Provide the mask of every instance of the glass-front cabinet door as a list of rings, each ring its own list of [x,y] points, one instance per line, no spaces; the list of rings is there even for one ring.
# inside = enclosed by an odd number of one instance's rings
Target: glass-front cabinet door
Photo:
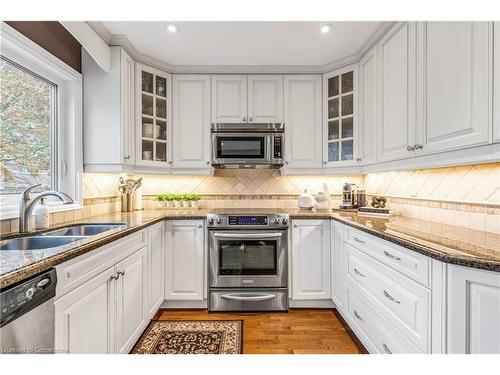
[[[137,119],[137,130],[136,134],[137,140],[137,152],[136,159],[138,165],[160,167],[170,167],[172,163],[171,150],[171,100],[171,78],[170,74],[142,64],[137,64],[136,79],[137,103],[136,107]]]
[[[356,165],[361,161],[358,156],[357,143],[358,136],[357,99],[358,101],[357,80],[357,65],[344,68],[324,75],[323,89],[324,103],[324,157],[324,165],[328,166],[340,164],[345,165]]]

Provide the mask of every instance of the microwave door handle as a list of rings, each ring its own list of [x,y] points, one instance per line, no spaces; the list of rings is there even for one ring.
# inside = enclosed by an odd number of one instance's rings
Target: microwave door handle
[[[272,294],[268,294],[253,296],[238,295],[234,295],[224,294],[225,295],[221,295],[221,298],[229,300],[238,301],[265,301],[270,300],[275,298],[276,296]]]
[[[282,233],[270,233],[254,234],[250,234],[224,233],[214,233],[213,236],[217,238],[246,239],[255,239],[276,238],[280,238],[282,237]]]
[[[265,154],[265,159],[267,162],[271,162],[272,160],[272,151],[273,143],[272,139],[273,137],[274,136],[270,135],[266,137],[266,140],[267,146],[265,150],[266,156]]]

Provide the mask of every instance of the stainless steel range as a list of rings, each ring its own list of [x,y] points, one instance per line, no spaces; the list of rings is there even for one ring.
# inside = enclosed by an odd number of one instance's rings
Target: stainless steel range
[[[288,215],[282,214],[230,215],[207,215],[207,224],[209,232],[209,311],[283,311],[288,309],[287,280]]]

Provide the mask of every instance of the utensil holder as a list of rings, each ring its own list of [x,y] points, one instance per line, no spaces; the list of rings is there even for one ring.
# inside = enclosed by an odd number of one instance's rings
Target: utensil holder
[[[131,193],[122,193],[121,196],[122,213],[123,212],[132,212],[133,210],[133,194]]]

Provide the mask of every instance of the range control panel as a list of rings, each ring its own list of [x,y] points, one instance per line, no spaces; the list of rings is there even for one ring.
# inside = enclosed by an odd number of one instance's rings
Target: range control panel
[[[284,228],[288,227],[288,215],[284,214],[271,214],[249,215],[226,215],[222,214],[218,215],[214,214],[209,214],[207,217],[207,224],[208,228],[225,228],[229,229],[246,228],[250,227],[255,228]]]

